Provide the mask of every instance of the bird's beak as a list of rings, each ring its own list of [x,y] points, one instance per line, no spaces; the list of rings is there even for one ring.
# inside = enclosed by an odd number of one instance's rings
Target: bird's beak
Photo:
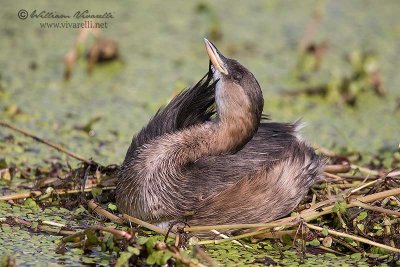
[[[208,54],[213,66],[214,66],[215,70],[216,70],[226,75],[228,75],[228,71],[224,63],[223,59],[225,58],[213,44],[205,38],[204,39],[207,51]]]

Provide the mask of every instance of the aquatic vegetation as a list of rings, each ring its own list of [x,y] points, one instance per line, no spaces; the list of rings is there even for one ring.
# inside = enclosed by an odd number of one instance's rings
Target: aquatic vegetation
[[[329,156],[331,165],[327,165],[325,174],[327,181],[314,185],[308,196],[291,216],[265,224],[184,226],[178,234],[169,234],[170,238],[166,239],[167,232],[155,226],[126,215],[120,216],[115,203],[115,179],[112,174],[118,167],[114,165],[104,166],[46,141],[50,145],[82,162],[79,168],[74,169],[64,165],[60,159],[51,158],[47,164],[33,168],[21,165],[0,181],[4,183],[3,194],[0,198],[0,238],[5,240],[16,232],[22,245],[33,236],[42,242],[41,236],[48,238],[47,249],[53,251],[37,258],[38,261],[95,263],[99,265],[115,264],[119,266],[153,264],[164,264],[198,266],[208,265],[263,264],[267,262],[271,265],[294,263],[312,264],[316,262],[328,263],[333,260],[349,264],[356,259],[360,263],[386,263],[399,261],[394,252],[399,254],[400,236],[392,234],[400,231],[399,216],[400,172],[382,169],[374,170],[356,165],[347,156],[324,150]],[[16,259],[17,263],[25,258],[13,250],[17,245],[12,243],[1,248],[5,262]],[[214,232],[216,238],[211,240],[197,240],[196,232],[209,230]],[[246,230],[229,238],[218,233],[226,229]],[[25,192],[12,193],[8,189],[23,187]],[[11,169],[3,159],[1,172]],[[25,131],[14,129],[31,136],[40,141],[41,139]],[[398,162],[391,166],[398,168]]]
[[[196,240],[185,240],[185,234],[177,242],[188,245],[188,250],[175,248],[175,240],[169,239],[165,242],[162,236],[134,223],[121,225],[107,220],[89,208],[88,201],[92,199],[107,211],[116,215],[112,177],[96,167],[92,167],[7,129],[0,127],[0,196],[14,198],[0,201],[0,265],[58,264],[63,265],[96,264],[102,266],[132,262],[146,263],[150,255],[149,263],[178,262],[179,255],[195,264],[239,266],[245,264],[298,266],[303,260],[305,266],[340,264],[344,266],[375,264],[385,266],[398,264],[398,254],[330,231],[350,234],[398,249],[398,217],[384,212],[399,211],[399,194],[370,202],[352,202],[353,198],[387,191],[398,187],[400,158],[398,148],[400,84],[398,42],[400,34],[398,19],[399,7],[397,1],[389,1],[383,5],[379,1],[304,1],[301,6],[292,1],[252,1],[244,5],[233,4],[229,1],[173,2],[164,3],[148,1],[142,4],[133,1],[117,7],[114,3],[104,4],[102,8],[114,11],[116,15],[105,34],[119,43],[119,53],[123,56],[124,64],[114,63],[96,66],[90,77],[86,74],[86,63],[78,59],[72,78],[64,82],[63,57],[74,43],[77,31],[40,29],[37,21],[16,20],[16,11],[21,8],[17,2],[2,7],[1,28],[2,35],[0,61],[0,120],[27,130],[44,139],[60,145],[89,161],[93,159],[104,167],[112,163],[120,163],[134,132],[140,129],[160,105],[167,103],[172,94],[194,83],[205,71],[206,61],[198,44],[204,34],[219,40],[217,44],[252,68],[267,98],[264,110],[276,121],[294,121],[301,116],[308,126],[303,130],[307,139],[328,149],[318,149],[330,156],[331,164],[350,167],[345,173],[329,173],[330,182],[316,185],[296,212],[300,213],[332,196],[342,196],[328,205],[330,212],[310,221],[283,229],[279,228],[256,236],[236,240],[245,247],[231,241],[215,244],[213,240],[199,240],[208,244],[196,245]],[[325,10],[303,63],[297,47],[305,27],[316,5],[323,2]],[[130,242],[105,231],[92,229],[72,242],[61,245],[62,238],[83,231],[95,225],[114,228],[134,236]],[[283,91],[300,91],[325,85],[327,94],[314,96],[306,92],[289,97]],[[25,10],[46,9],[43,2],[31,1],[24,4]],[[57,2],[51,7],[56,10],[74,10],[71,2]],[[359,188],[367,185],[347,198],[340,194]],[[87,2],[85,8],[99,10],[96,2]],[[323,57],[317,60],[316,53],[318,47]],[[320,49],[326,40],[327,50]],[[156,249],[154,239],[161,241]],[[164,243],[173,249],[165,251]],[[343,83],[348,76],[350,83]]]

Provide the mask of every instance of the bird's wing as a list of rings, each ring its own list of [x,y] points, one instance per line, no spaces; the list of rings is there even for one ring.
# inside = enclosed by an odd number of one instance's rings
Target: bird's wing
[[[168,105],[160,109],[144,128],[135,136],[134,136],[130,147],[127,152],[125,160],[133,156],[136,149],[142,145],[148,143],[159,136],[177,131],[208,120],[215,112],[214,102],[215,100],[215,82],[212,81],[212,72],[210,68],[209,71],[196,85],[181,92],[170,101]]]

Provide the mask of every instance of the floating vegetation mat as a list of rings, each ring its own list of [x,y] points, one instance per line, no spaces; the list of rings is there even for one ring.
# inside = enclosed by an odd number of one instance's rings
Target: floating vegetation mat
[[[118,169],[117,165],[103,166],[90,159],[86,159],[65,149],[6,123],[2,123],[2,127],[24,134],[81,162],[78,168],[72,168],[67,161],[56,157],[48,158],[42,165],[28,166],[23,163],[13,165],[4,159],[0,159],[0,244],[1,266],[37,266],[45,264],[73,265],[86,264],[125,266],[216,266],[242,266],[246,265],[261,266],[337,266],[366,266],[370,265],[393,266],[400,264],[400,154],[396,152],[390,155],[390,159],[377,157],[362,166],[356,165],[362,162],[358,154],[339,155],[322,147],[317,149],[330,160],[325,170],[325,181],[315,184],[301,204],[290,216],[263,224],[184,226],[176,233],[169,233],[144,221],[119,213],[115,204],[115,179],[112,174]],[[213,231],[215,239],[206,240],[195,237],[198,231]],[[239,230],[235,236],[227,236],[222,233],[229,229]],[[1,143],[9,146],[16,145],[11,137]],[[391,169],[382,168],[389,163]]]

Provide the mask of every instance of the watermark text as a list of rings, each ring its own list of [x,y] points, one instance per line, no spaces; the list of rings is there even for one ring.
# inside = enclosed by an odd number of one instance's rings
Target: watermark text
[[[97,28],[104,29],[108,28],[108,20],[115,18],[112,12],[105,12],[95,13],[88,10],[80,10],[68,13],[66,12],[62,12],[43,10],[37,10],[29,11],[22,9],[17,12],[17,17],[22,20],[30,19],[33,20],[39,20],[39,24],[41,28],[56,29],[69,29],[92,28]],[[63,22],[49,22],[43,21],[47,19],[63,19]],[[101,22],[97,20],[102,20]]]

